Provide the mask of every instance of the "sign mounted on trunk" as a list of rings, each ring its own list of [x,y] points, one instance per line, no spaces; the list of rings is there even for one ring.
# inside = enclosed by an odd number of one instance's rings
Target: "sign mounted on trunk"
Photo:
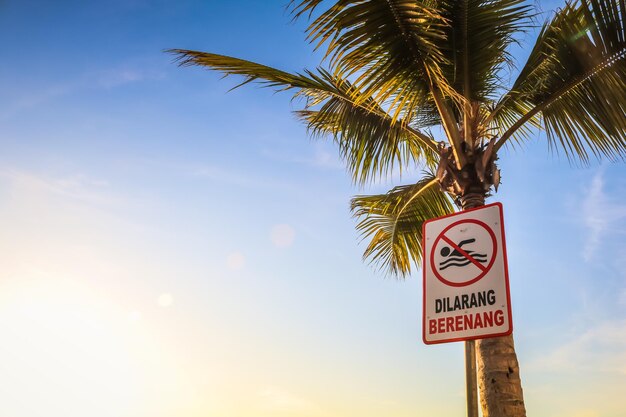
[[[423,228],[423,272],[424,276],[423,287],[424,300],[423,307],[423,339],[426,344],[431,344],[509,335],[512,331],[512,322],[502,207],[499,202],[425,222]]]

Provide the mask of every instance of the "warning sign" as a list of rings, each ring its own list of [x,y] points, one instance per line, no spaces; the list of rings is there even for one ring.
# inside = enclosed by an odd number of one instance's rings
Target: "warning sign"
[[[507,335],[512,332],[512,323],[510,307],[510,297],[503,223],[502,206],[500,202],[424,222],[423,262],[424,283],[423,340],[428,344],[467,340]]]

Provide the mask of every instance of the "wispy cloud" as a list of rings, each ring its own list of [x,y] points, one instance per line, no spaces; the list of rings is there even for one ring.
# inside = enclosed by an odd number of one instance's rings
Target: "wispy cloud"
[[[137,69],[129,68],[118,68],[101,72],[88,77],[93,79],[99,87],[107,88],[111,88],[131,83],[138,82],[145,80],[148,76],[145,72]]]
[[[609,198],[604,189],[605,183],[604,176],[605,170],[601,167],[594,176],[586,191],[586,196],[582,204],[582,219],[588,230],[588,237],[585,244],[583,254],[583,258],[587,261],[591,260],[601,245],[604,238],[611,230],[616,222],[626,218],[626,204],[621,204]]]
[[[120,201],[109,192],[109,183],[105,180],[95,179],[83,174],[79,173],[63,176],[53,176],[11,169],[2,169],[0,172],[0,177],[9,181],[14,190],[22,194],[33,195],[39,195],[48,194],[60,196],[71,200],[94,205],[110,205]]]
[[[19,97],[11,103],[9,103],[6,109],[0,113],[0,120],[6,120],[24,111],[38,106],[51,101],[58,97],[66,95],[73,91],[75,88],[75,82],[69,82],[49,86],[45,88],[39,89],[33,92],[26,91]]]
[[[295,155],[274,150],[266,149],[261,151],[261,155],[271,160],[302,165],[315,168],[335,170],[343,169],[344,165],[336,153],[333,153],[321,145],[315,145],[313,148],[313,154],[301,155]]]
[[[87,72],[78,76],[73,76],[70,80],[58,82],[44,87],[37,88],[31,91],[26,90],[12,102],[9,101],[7,106],[0,114],[0,120],[7,120],[22,112],[51,102],[58,98],[70,95],[80,91],[87,90],[102,89],[107,90],[129,84],[134,83],[151,80],[157,80],[165,78],[165,73],[128,64],[123,64],[118,66],[97,71]]]
[[[547,352],[542,353],[541,357],[537,358],[529,364],[529,368],[538,371],[581,372],[594,372],[626,374],[626,320],[617,320],[600,323],[595,327],[588,329],[577,337]]]
[[[264,178],[258,174],[251,173],[244,170],[235,170],[223,168],[215,165],[204,165],[202,166],[192,166],[182,169],[186,174],[195,177],[206,179],[224,184],[232,185],[249,188],[274,189],[296,189],[295,185],[289,182],[272,178]]]

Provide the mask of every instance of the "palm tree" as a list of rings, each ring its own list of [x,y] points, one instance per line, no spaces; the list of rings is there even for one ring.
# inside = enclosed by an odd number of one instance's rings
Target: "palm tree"
[[[586,163],[592,158],[622,159],[626,153],[626,9],[624,0],[570,0],[541,26],[526,63],[515,63],[510,47],[520,40],[520,35],[534,27],[537,14],[528,2],[521,0],[340,0],[330,3],[319,0],[293,0],[289,6],[295,18],[309,18],[308,39],[318,48],[326,49],[322,67],[293,74],[234,57],[187,50],[171,50],[183,65],[199,65],[231,75],[242,75],[244,84],[253,81],[281,90],[289,90],[305,100],[302,110],[295,112],[312,134],[332,136],[355,182],[362,185],[396,170],[423,169],[424,175],[417,183],[395,187],[384,195],[356,196],[351,202],[358,229],[369,242],[363,257],[401,278],[422,262],[422,222],[455,211],[455,205],[463,209],[480,206],[499,184],[500,173],[496,165],[499,150],[530,139],[530,132],[544,128],[549,147],[574,162]],[[518,364],[512,336],[478,340],[476,347],[481,405],[485,416],[525,416]]]

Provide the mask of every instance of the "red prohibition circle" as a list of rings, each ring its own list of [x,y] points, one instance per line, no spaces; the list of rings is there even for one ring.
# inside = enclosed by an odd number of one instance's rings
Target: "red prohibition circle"
[[[473,219],[466,219],[464,220],[460,220],[449,225],[441,232],[435,240],[431,249],[430,258],[431,268],[437,279],[446,285],[456,287],[462,287],[473,284],[483,278],[488,273],[496,259],[497,251],[496,237],[492,229],[483,222]],[[468,281],[458,283],[446,280],[437,270],[434,260],[435,248],[447,231],[456,226],[463,223],[472,223],[482,227],[488,232],[491,238],[493,247],[492,255],[490,261],[483,271],[476,277]]]

